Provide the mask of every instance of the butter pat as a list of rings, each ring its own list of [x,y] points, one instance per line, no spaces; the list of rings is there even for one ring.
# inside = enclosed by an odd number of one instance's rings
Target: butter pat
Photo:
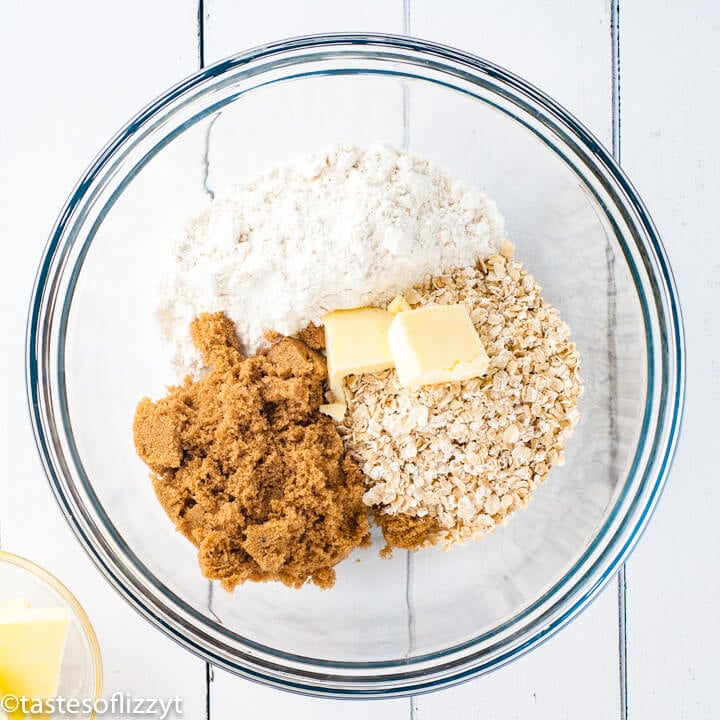
[[[346,404],[340,403],[331,403],[327,404],[319,405],[319,411],[339,423],[343,421],[347,408]]]
[[[407,311],[411,310],[411,306],[407,301],[404,296],[396,296],[390,303],[387,308],[390,313],[396,314],[403,311]]]
[[[3,693],[37,699],[45,699],[55,696],[57,692],[65,645],[71,618],[69,610],[62,608],[31,608],[23,601],[14,601],[0,606],[0,687]]]
[[[489,359],[479,336],[464,305],[443,305],[426,307],[398,313],[394,318],[388,332],[388,343],[400,382],[404,387],[415,388],[425,385],[465,380],[484,375],[489,367]]]
[[[393,361],[388,344],[388,330],[395,316],[386,310],[368,307],[355,309],[334,311],[324,316],[322,320],[325,330],[325,342],[330,389],[334,397],[334,404],[346,405],[343,379],[349,375],[377,372],[392,367]]]

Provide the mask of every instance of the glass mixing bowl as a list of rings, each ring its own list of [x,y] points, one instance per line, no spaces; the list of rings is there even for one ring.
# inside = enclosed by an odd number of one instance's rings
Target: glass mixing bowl
[[[66,608],[70,613],[71,618],[61,665],[57,696],[69,700],[77,700],[83,705],[94,706],[100,697],[102,686],[102,663],[99,647],[94,630],[85,612],[71,592],[48,572],[35,564],[16,555],[0,551],[0,604],[20,598],[36,608]],[[15,698],[6,696],[5,701],[0,703],[0,717],[5,718],[3,711],[14,711]],[[92,709],[75,714],[78,720],[92,720],[97,716]]]
[[[137,115],[105,148],[83,177],[60,215],[41,264],[29,320],[28,377],[30,405],[39,449],[59,504],[85,549],[110,582],[139,612],[176,640],[216,665],[271,685],[319,695],[361,697],[402,695],[442,687],[496,668],[538,644],[574,617],[613,575],[638,538],[658,498],[674,449],[681,414],[684,368],[680,310],[664,251],[642,201],[602,145],[572,116],[528,83],[492,64],[456,50],[406,38],[365,35],[302,38],[265,46],[220,62],[183,81]],[[582,419],[567,448],[567,464],[553,470],[528,507],[493,536],[446,554],[433,549],[382,561],[375,546],[338,565],[337,585],[328,592],[309,586],[297,592],[276,584],[246,584],[231,594],[209,584],[198,571],[195,549],[175,531],[154,496],[146,469],[134,453],[131,428],[136,402],[144,395],[159,396],[172,377],[152,311],[160,270],[166,262],[170,238],[218,192],[247,176],[339,140],[364,145],[382,140],[422,155],[483,190],[498,203],[520,257],[571,326],[581,355],[585,390],[581,403]]]

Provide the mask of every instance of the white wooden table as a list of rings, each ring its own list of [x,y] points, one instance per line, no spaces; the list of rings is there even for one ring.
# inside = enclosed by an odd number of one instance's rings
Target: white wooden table
[[[524,720],[596,719],[713,720],[720,717],[719,662],[714,646],[720,641],[720,581],[716,551],[720,544],[720,484],[715,456],[717,413],[720,403],[720,251],[715,224],[720,183],[720,157],[717,140],[720,78],[720,4],[712,0],[367,0],[265,0],[255,3],[232,0],[126,0],[114,3],[89,0],[0,0],[0,57],[3,73],[0,125],[0,449],[0,547],[30,557],[55,573],[75,591],[98,631],[106,670],[106,697],[118,689],[137,697],[184,697],[186,718],[365,718]],[[307,32],[367,30],[410,34],[458,46],[492,60],[528,78],[570,109],[613,149],[651,209],[666,244],[678,283],[686,321],[688,349],[688,391],[683,437],[665,496],[647,533],[623,573],[579,619],[538,650],[490,676],[433,695],[369,704],[305,699],[255,685],[209,667],[151,628],[120,600],[90,564],[59,514],[37,459],[25,403],[24,338],[26,314],[35,268],[55,216],[86,164],[121,124],[163,89],[208,63],[262,42]]]

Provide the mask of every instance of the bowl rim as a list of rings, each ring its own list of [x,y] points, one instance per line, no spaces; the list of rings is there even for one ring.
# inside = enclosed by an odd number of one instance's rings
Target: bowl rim
[[[28,318],[26,378],[31,419],[43,466],[60,508],[87,553],[109,581],[135,609],[178,642],[202,657],[231,671],[271,685],[314,695],[361,697],[406,695],[448,686],[503,665],[544,641],[578,614],[609,581],[639,539],[661,494],[677,443],[683,410],[685,377],[684,339],[680,307],[672,274],[660,238],[642,201],[611,155],[585,127],[555,101],[521,78],[479,57],[441,44],[388,34],[339,34],[305,36],[261,46],[222,60],[181,81],[136,115],[108,144],[91,165],[70,196],[53,229],[38,270]],[[660,379],[666,381],[662,418],[655,436],[661,447],[652,449],[645,467],[658,466],[648,482],[647,495],[641,508],[627,508],[621,525],[585,574],[578,577],[570,570],[552,589],[560,587],[568,577],[574,582],[559,604],[551,605],[548,623],[526,635],[504,655],[498,655],[488,665],[471,655],[450,662],[450,672],[438,664],[426,670],[391,677],[402,685],[382,685],[383,677],[361,678],[373,688],[361,687],[355,677],[338,676],[339,684],[326,683],[327,668],[340,669],[409,667],[423,661],[447,658],[449,653],[474,647],[483,635],[447,650],[405,660],[371,663],[326,661],[295,656],[239,638],[250,653],[241,655],[244,662],[232,662],[216,642],[209,648],[207,636],[196,630],[195,639],[189,638],[182,614],[158,609],[144,588],[128,589],[128,577],[107,548],[99,548],[92,541],[82,507],[54,457],[43,395],[46,390],[43,322],[54,286],[55,257],[62,245],[69,225],[102,170],[134,134],[185,93],[257,61],[268,61],[312,49],[331,53],[341,47],[399,52],[453,64],[477,79],[483,75],[499,81],[516,94],[513,99],[529,98],[543,110],[546,123],[559,127],[593,154],[593,166],[603,171],[614,184],[621,207],[632,209],[648,241],[643,247],[654,267],[647,271],[663,312],[657,312],[666,333],[664,351],[674,372]],[[274,659],[305,662],[314,672],[295,672],[282,664],[271,669],[253,657],[255,651],[266,651]],[[164,599],[181,600],[170,593],[160,590]],[[632,527],[624,527],[633,510],[635,515]],[[619,547],[612,541],[622,534]]]
[[[63,602],[68,606],[79,625],[90,650],[91,659],[93,664],[94,687],[92,700],[94,708],[101,697],[103,684],[103,664],[99,645],[94,628],[85,610],[72,592],[54,575],[39,565],[21,556],[0,549],[0,564],[10,565],[18,568],[30,574],[46,586],[59,595]],[[87,720],[95,720],[97,709],[93,709]]]

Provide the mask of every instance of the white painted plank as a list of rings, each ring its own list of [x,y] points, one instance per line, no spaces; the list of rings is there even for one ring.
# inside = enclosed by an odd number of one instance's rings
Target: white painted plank
[[[570,109],[609,146],[612,123],[610,16],[609,4],[601,0],[590,3],[576,3],[571,0],[507,3],[499,0],[473,4],[455,0],[440,4],[429,0],[411,0],[410,30],[413,35],[456,46],[504,66],[536,84]],[[618,717],[620,712],[617,587],[614,581],[586,613],[543,647],[491,675],[434,696],[422,696],[416,700],[416,718],[463,718],[490,717],[494,719],[583,717],[588,719]],[[431,150],[441,144],[444,155],[462,157],[445,147],[453,142],[430,136],[421,118],[413,116],[422,112],[424,96],[410,92],[410,149]],[[505,213],[509,226],[523,224]],[[573,678],[566,683],[559,678]]]
[[[609,144],[611,131],[611,67],[609,1],[575,2],[571,0],[517,0],[513,2],[494,0],[475,2],[464,0],[410,0],[411,14],[410,35],[455,46],[494,62],[532,82],[570,110],[600,138]]]
[[[606,720],[619,717],[617,682],[609,682],[610,673],[617,679],[617,630],[609,627],[608,618],[617,616],[617,587],[613,582],[588,609],[567,628],[533,651],[508,667],[454,688],[416,698],[415,720],[475,720],[480,717],[495,720],[554,720],[562,718],[595,718]]]
[[[359,702],[313,698],[296,695],[263,686],[254,682],[242,680],[214,667],[211,697],[211,720],[237,720],[239,707],[245,716],[258,716],[271,720],[336,720],[341,717],[345,720],[366,720],[371,717],[375,720],[396,720],[408,718],[410,714],[410,700],[406,699]]]
[[[607,617],[617,615],[616,585],[612,584],[571,626],[508,668],[450,689],[413,698],[415,720],[444,720],[451,717],[460,720],[483,718],[495,720],[554,720],[558,718],[618,718],[619,712],[617,688],[608,689],[603,668],[608,668],[617,676],[617,631],[608,639]],[[350,718],[406,718],[410,716],[410,700],[375,701],[360,703],[316,699],[294,696],[239,679],[215,668],[211,697],[211,717],[215,720],[230,720],[236,716],[238,706],[248,713],[262,712],[270,720],[288,717],[317,720],[332,719],[340,716]]]
[[[6,100],[0,131],[0,193],[4,199],[0,225],[4,254],[0,269],[0,319],[3,329],[0,339],[0,453],[4,459],[0,490],[0,538],[3,549],[30,557],[59,576],[80,598],[97,630],[105,664],[105,694],[119,690],[136,696],[184,697],[186,717],[202,717],[205,705],[205,665],[148,625],[111,590],[85,556],[62,519],[49,490],[36,455],[26,408],[24,385],[24,337],[26,313],[36,266],[53,222],[77,178],[101,147],[128,118],[165,88],[197,68],[196,3],[192,0],[166,0],[150,3],[134,0],[120,4],[96,3],[86,0],[50,3],[13,0],[0,5],[0,59],[5,70],[4,91]],[[198,155],[198,182],[203,179]]]
[[[402,0],[367,0],[351,3],[334,0],[306,0],[302,3],[289,0],[270,0],[250,9],[245,5],[232,0],[205,0],[205,61],[209,64],[240,51],[269,42],[306,34],[318,34],[344,31],[402,33]]]
[[[717,447],[717,409],[720,404],[720,326],[716,317],[720,293],[720,249],[717,238],[716,206],[720,188],[720,165],[717,148],[718,88],[720,81],[720,5],[704,0],[681,3],[655,3],[648,1],[621,4],[620,21],[621,55],[621,134],[622,164],[643,196],[660,230],[676,277],[684,314],[688,353],[688,385],[683,434],[666,492],[647,533],[628,565],[628,661],[631,711],[634,718],[711,720],[720,716],[720,697],[717,693],[720,579],[714,551],[720,544],[720,526],[717,521],[720,494],[713,448]]]
[[[265,4],[262,12],[247,13],[245,8],[232,0],[207,0],[205,24],[205,59],[208,64],[238,51],[273,40],[310,33],[374,30],[395,33],[402,33],[402,2],[378,0],[352,4],[321,0],[299,3],[273,1]],[[278,128],[276,146],[271,150],[278,156],[269,161],[265,152],[254,152],[253,139],[260,133],[267,138],[268,125],[286,122],[290,106],[285,95],[282,111],[278,114],[276,109],[255,107],[252,116],[240,109],[237,113],[226,110],[211,132],[209,150],[209,186],[218,193],[242,175],[263,169],[266,165],[283,159],[283,153],[292,157],[316,144],[322,146],[336,138],[296,136],[290,127]],[[238,678],[215,668],[211,691],[211,716],[213,720],[235,718],[240,706],[246,714],[258,714],[271,719],[289,717],[319,720],[341,716],[364,718],[371,712],[379,720],[409,716],[409,700],[375,701],[370,706],[307,698],[274,690]],[[402,136],[401,95],[386,97],[376,121],[384,127],[395,125],[397,130],[395,142],[400,143]],[[343,116],[335,125],[352,126],[353,97],[343,97],[326,114],[336,112]],[[398,582],[397,595],[404,602],[404,572],[388,582]],[[323,117],[317,117],[317,127],[323,127]],[[272,104],[275,98],[267,97],[267,103]],[[339,586],[332,592],[343,592]]]

